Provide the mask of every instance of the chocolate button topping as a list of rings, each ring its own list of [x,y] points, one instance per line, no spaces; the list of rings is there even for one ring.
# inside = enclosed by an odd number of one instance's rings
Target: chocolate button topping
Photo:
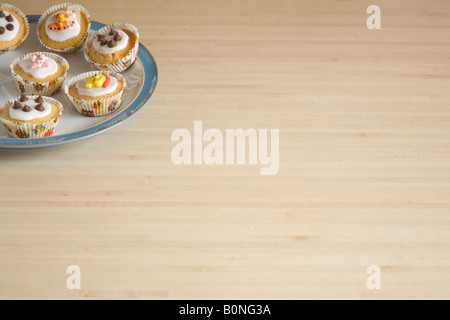
[[[119,33],[116,33],[114,37],[112,38],[116,41],[120,41],[122,38]]]
[[[38,103],[42,104],[44,101],[42,96],[40,95],[34,100],[37,104]]]
[[[40,103],[36,106],[35,105],[35,109],[42,112],[43,111],[45,110],[44,106]]]
[[[30,112],[31,110],[31,108],[30,107],[26,105],[26,107],[25,105],[22,109],[22,111],[26,112]]]
[[[105,35],[98,34],[97,36],[97,40],[100,41],[104,39],[105,39]]]
[[[117,34],[117,30],[116,32],[114,29],[111,29],[110,33],[109,31],[109,35],[115,36],[113,35]]]
[[[12,15],[11,14],[7,16],[6,16],[5,20],[6,18],[6,21],[11,22],[14,20]]]
[[[20,102],[23,102],[28,100],[28,98],[22,93],[19,99]]]
[[[0,34],[3,34],[5,32],[5,28],[4,27],[0,27]]]
[[[12,24],[7,24],[6,27],[7,30],[12,31],[14,29],[14,25]]]
[[[116,46],[116,41],[113,39],[111,39],[108,43],[108,47],[112,48]]]
[[[22,106],[20,102],[16,101],[14,101],[13,108],[14,109],[18,109],[22,108]]]
[[[4,14],[3,10],[0,10],[0,17],[5,17],[5,12]]]
[[[103,46],[107,44],[109,42],[105,39],[102,39],[100,42],[101,46]]]

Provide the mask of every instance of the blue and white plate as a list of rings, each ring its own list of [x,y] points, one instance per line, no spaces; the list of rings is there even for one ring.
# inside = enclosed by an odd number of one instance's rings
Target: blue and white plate
[[[132,117],[148,103],[156,88],[158,77],[157,67],[154,59],[146,47],[140,44],[137,59],[122,75],[126,78],[127,88],[124,94],[121,105],[116,111],[109,115],[102,117],[86,117],[76,112],[66,99],[62,90],[53,97],[63,103],[64,111],[57,128],[51,137],[36,139],[14,139],[10,137],[4,126],[0,124],[0,149],[25,149],[46,147],[64,144],[95,136],[119,125]],[[12,98],[18,97],[20,93],[10,72],[10,64],[15,58],[34,51],[47,51],[39,42],[36,36],[36,25],[40,16],[36,15],[27,16],[30,23],[30,34],[26,41],[16,50],[5,53],[0,56],[0,104]],[[61,54],[69,63],[70,67],[68,75],[68,79],[78,74],[96,69],[84,59],[82,49],[72,54]],[[91,30],[98,30],[106,25],[91,21]]]

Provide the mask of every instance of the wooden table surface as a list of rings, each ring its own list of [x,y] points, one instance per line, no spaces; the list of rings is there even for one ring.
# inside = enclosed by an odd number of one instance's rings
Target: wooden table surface
[[[221,299],[450,298],[450,2],[446,0],[421,1],[241,0],[161,0],[157,1],[135,0],[80,0],[97,22],[130,22],[139,28],[142,43],[149,48],[159,67],[158,89],[148,106],[130,121],[98,137],[58,147],[32,151],[0,151],[0,298],[70,298]],[[193,133],[194,121],[203,121],[203,130],[214,127],[224,133],[228,129],[279,129],[279,172],[274,175],[260,175],[261,165],[175,165],[171,159],[173,130],[184,127]],[[38,14],[59,1],[14,1],[26,14]],[[366,8],[373,3],[381,7],[381,30],[368,30]],[[68,265],[81,267],[81,289],[69,290],[66,285]],[[369,290],[366,284],[369,265],[380,266],[381,289]]]

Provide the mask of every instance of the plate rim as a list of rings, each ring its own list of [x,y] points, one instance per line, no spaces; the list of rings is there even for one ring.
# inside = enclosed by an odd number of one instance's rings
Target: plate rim
[[[157,88],[158,80],[158,67],[154,58],[150,51],[140,42],[137,56],[141,61],[143,67],[144,79],[142,87],[135,99],[126,107],[114,116],[109,119],[84,129],[62,135],[53,136],[44,138],[21,139],[7,138],[0,138],[0,149],[11,149],[9,150],[42,148],[56,146],[81,140],[92,137],[105,132],[127,121],[144,108],[150,101]],[[152,61],[155,67],[155,76],[150,79],[147,75],[150,67],[142,60],[146,52]],[[91,21],[91,30],[98,30],[107,24],[95,21]],[[37,23],[41,15],[26,15],[30,23]],[[150,93],[141,99],[145,100],[138,100],[140,95],[144,93]],[[68,137],[75,135],[72,139]],[[87,133],[79,134],[85,131]]]

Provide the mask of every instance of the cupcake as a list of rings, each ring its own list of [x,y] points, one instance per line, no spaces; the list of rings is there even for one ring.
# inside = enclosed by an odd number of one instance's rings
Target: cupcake
[[[66,84],[64,89],[66,96],[69,101],[80,114],[93,117],[106,115],[111,113],[119,107],[126,85],[125,78],[120,74],[110,71],[105,71],[101,72],[95,71],[84,73],[73,78]]]
[[[6,102],[4,105],[0,106],[0,118],[10,135],[14,138],[38,138],[51,136],[54,132],[63,110],[62,104],[58,101],[52,98],[39,95],[33,95],[27,96],[23,94],[17,99],[12,99]]]
[[[11,63],[10,69],[13,76],[20,91],[28,94],[53,95],[59,92],[69,70],[69,63],[63,58],[56,54],[45,52],[34,52],[18,58]]]
[[[129,24],[114,23],[101,29],[96,33],[92,34],[89,36],[84,49],[84,55],[86,60],[94,65],[101,70],[109,70],[117,72],[121,72],[125,70],[135,61],[139,45],[139,34],[136,28]]]
[[[4,3],[0,3],[0,53],[1,53],[16,49],[27,37],[29,32],[29,24],[27,19],[25,15],[17,8],[9,4]]]
[[[37,35],[42,45],[51,50],[58,52],[70,53],[79,49],[84,43],[87,37],[90,26],[90,17],[85,8],[77,4],[71,3],[65,3],[53,6],[43,13],[39,21],[37,27]]]

